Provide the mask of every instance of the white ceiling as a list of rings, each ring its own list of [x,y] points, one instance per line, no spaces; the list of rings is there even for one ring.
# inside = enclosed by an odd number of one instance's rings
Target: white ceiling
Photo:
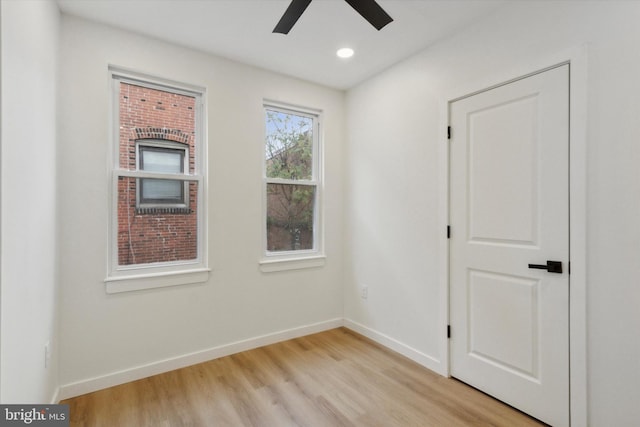
[[[453,34],[505,4],[507,0],[377,0],[394,21],[380,31],[376,30],[343,0],[313,0],[307,9],[288,35],[273,34],[272,30],[288,6],[291,0],[57,0],[62,12],[126,29],[238,61],[340,89],[347,89],[436,42]],[[356,53],[352,58],[346,60],[335,57],[336,49],[347,46],[352,47]]]

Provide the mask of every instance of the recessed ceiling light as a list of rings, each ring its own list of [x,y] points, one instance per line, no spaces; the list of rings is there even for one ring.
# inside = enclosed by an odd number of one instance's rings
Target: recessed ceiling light
[[[354,54],[354,50],[350,48],[342,48],[337,50],[336,55],[341,58],[349,58],[353,56]]]

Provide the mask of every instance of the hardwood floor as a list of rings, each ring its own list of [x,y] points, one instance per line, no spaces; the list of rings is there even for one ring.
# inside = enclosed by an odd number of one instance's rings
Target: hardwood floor
[[[266,426],[270,427],[304,426],[539,426],[543,424],[488,396],[456,380],[444,378],[344,327],[252,350],[63,401],[70,406],[71,426],[103,426],[107,427],[140,426]]]

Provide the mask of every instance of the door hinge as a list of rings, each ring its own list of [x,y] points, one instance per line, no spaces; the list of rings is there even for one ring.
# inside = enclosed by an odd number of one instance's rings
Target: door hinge
[[[447,325],[447,338],[451,338],[451,329],[450,325]]]
[[[451,138],[451,126],[448,126],[447,129],[447,139],[450,140]]]
[[[566,263],[568,264],[568,274],[571,275],[571,262]]]
[[[448,224],[447,229],[447,239],[450,239],[451,235],[451,228]]]

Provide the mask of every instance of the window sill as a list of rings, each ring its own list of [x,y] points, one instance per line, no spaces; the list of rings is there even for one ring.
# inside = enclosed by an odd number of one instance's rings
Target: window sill
[[[265,273],[292,270],[323,267],[326,262],[326,256],[322,255],[315,255],[317,256],[312,256],[296,258],[288,258],[264,259],[260,261],[260,270]]]
[[[110,277],[105,279],[106,293],[109,294],[166,287],[202,283],[208,281],[210,269],[206,268],[199,268],[201,269],[185,270],[157,273],[152,273]]]

